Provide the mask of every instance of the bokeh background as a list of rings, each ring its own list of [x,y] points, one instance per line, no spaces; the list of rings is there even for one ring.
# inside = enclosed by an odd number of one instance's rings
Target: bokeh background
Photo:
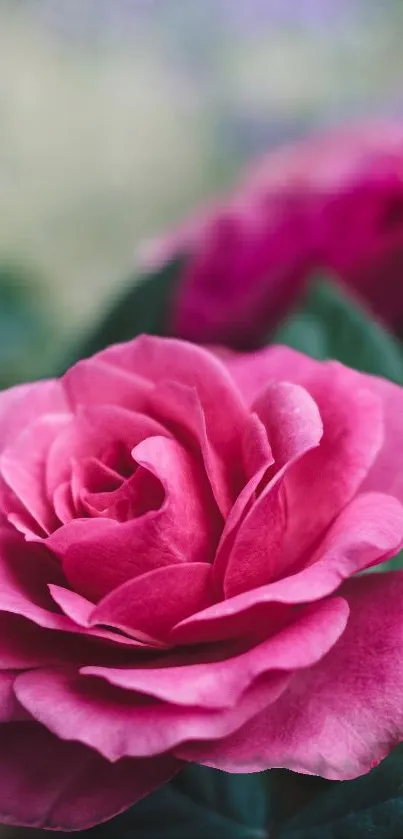
[[[402,0],[74,0],[0,0],[0,387],[51,372],[66,349],[88,331],[135,272],[135,252],[140,242],[175,222],[195,206],[228,187],[250,160],[284,141],[304,135],[322,125],[363,116],[403,114]]]

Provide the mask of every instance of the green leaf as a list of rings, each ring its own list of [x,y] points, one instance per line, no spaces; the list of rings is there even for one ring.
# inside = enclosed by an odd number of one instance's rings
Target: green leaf
[[[403,349],[399,342],[391,335],[336,283],[328,280],[324,281],[319,280],[312,283],[300,307],[287,318],[274,334],[271,342],[285,344],[318,359],[336,359],[343,363],[360,371],[381,376],[403,385]]]
[[[35,278],[17,265],[4,265],[0,265],[0,388],[5,388],[41,375],[44,367],[44,359],[48,351],[51,335],[50,324],[45,315],[45,307],[37,291]]]
[[[403,746],[398,746],[390,756],[368,774],[351,781],[331,783],[327,789],[316,796],[313,802],[299,812],[296,817],[282,824],[282,829],[277,834],[277,839],[400,839],[403,835]]]
[[[384,377],[403,386],[403,348],[399,341],[392,336],[335,282],[318,280],[312,283],[299,309],[293,311],[278,329],[272,338],[272,343],[282,343],[320,360],[329,359],[336,359],[348,366],[367,373]],[[403,551],[397,556],[386,562],[369,569],[361,573],[382,573],[403,568]]]
[[[117,837],[121,839],[268,839],[268,809],[264,778],[261,774],[233,775],[192,764],[169,783],[119,817],[106,824],[85,832],[97,839],[110,839]]]
[[[129,340],[143,333],[159,335],[167,334],[167,325],[169,311],[178,281],[181,275],[182,259],[175,259],[156,272],[134,279],[97,326],[89,337],[71,351],[69,359],[64,359],[63,370],[80,359],[91,355],[112,344]]]

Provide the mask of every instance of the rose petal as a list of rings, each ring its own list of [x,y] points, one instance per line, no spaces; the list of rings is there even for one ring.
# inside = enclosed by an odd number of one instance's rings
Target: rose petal
[[[1,731],[2,747],[0,755],[0,821],[7,824],[66,831],[86,829],[109,819],[123,811],[172,777],[180,766],[179,762],[169,756],[160,756],[156,759],[136,760],[123,760],[113,764],[106,761],[95,752],[77,743],[63,742],[35,722],[3,725]]]
[[[207,350],[192,344],[174,339],[160,338],[143,335],[133,341],[113,346],[100,353],[98,358],[125,370],[140,371],[142,376],[157,384],[166,381],[176,381],[196,389],[205,412],[211,421],[210,438],[215,444],[222,443],[226,449],[235,439],[235,431],[239,431],[245,419],[245,410],[241,399],[224,366]],[[219,409],[223,409],[224,414],[232,417],[229,429],[224,429],[216,421]]]
[[[384,379],[368,375],[338,365],[330,364],[332,372],[337,366],[338,374],[342,374],[345,385],[353,391],[363,387],[374,394],[382,403],[384,426],[384,444],[361,488],[363,490],[379,491],[393,494],[403,502],[403,470],[396,469],[395,452],[400,451],[403,445],[403,428],[400,417],[402,411],[403,393],[402,388]],[[252,353],[248,355],[226,352],[222,359],[245,397],[252,403],[266,382],[268,371],[271,378],[284,379],[300,384],[310,390],[309,384],[322,369],[324,377],[329,375],[329,364],[324,364],[286,347],[271,347],[258,354],[260,362],[256,364],[256,354]]]
[[[29,671],[18,676],[13,687],[17,697],[25,709],[61,739],[76,740],[97,750],[107,759],[113,762],[127,756],[134,757],[148,757],[168,752],[182,742],[195,739],[200,740],[222,737],[235,730],[268,705],[276,700],[288,684],[289,675],[276,673],[263,676],[248,689],[234,708],[224,710],[185,708],[157,702],[108,685],[100,680],[63,671],[59,668]]]
[[[145,694],[178,705],[192,705],[207,708],[219,708],[234,707],[245,690],[261,675],[271,670],[291,670],[312,665],[324,655],[336,641],[344,630],[347,621],[348,609],[346,602],[339,598],[334,598],[309,608],[292,624],[246,652],[221,660],[214,660],[203,663],[181,663],[181,655],[173,656],[171,662],[160,662],[165,666],[129,667],[118,669],[88,666],[81,669],[82,674],[96,676],[115,686]]]
[[[403,508],[395,498],[375,493],[364,493],[352,501],[340,515],[315,554],[313,563],[290,576],[215,604],[198,614],[194,614],[172,629],[170,636],[173,643],[196,643],[240,636],[249,631],[252,626],[268,620],[274,623],[282,617],[286,608],[295,604],[313,602],[333,593],[344,579],[377,562],[383,561],[398,553],[402,545],[403,533]]]
[[[94,603],[70,589],[54,584],[49,584],[48,588],[52,598],[66,616],[79,625],[88,628],[90,616],[94,608]]]
[[[240,439],[234,443],[232,457],[228,460],[224,457],[222,452],[213,445],[209,437],[208,419],[204,411],[196,391],[176,382],[160,384],[153,394],[153,410],[168,424],[176,425],[178,436],[193,448],[197,446],[202,454],[205,470],[211,485],[212,492],[220,512],[224,518],[230,513],[232,506],[243,483],[242,468],[242,449]]]
[[[317,405],[308,392],[304,388],[287,382],[271,382],[259,395],[252,407],[264,425],[273,455],[276,467],[280,468],[314,446],[319,445],[323,432],[323,425]]]
[[[49,585],[49,590],[53,599],[60,607],[65,615],[70,618],[77,625],[87,630],[88,638],[97,638],[106,640],[116,645],[129,646],[133,648],[142,648],[149,645],[153,648],[159,646],[158,642],[142,633],[141,638],[135,639],[123,636],[119,633],[96,627],[91,625],[91,620],[94,610],[94,604],[75,592],[60,586],[53,585]]]
[[[18,615],[4,613],[0,613],[0,670],[16,670],[27,669],[39,666],[55,665],[72,662],[79,664],[85,661],[92,662],[95,648],[94,644],[85,646],[82,637],[78,638],[65,632],[55,632],[47,630]]]
[[[61,570],[41,544],[27,543],[21,535],[12,530],[1,529],[0,534],[0,611],[8,612],[21,615],[42,626],[54,629],[63,629],[69,631],[73,625],[70,620],[59,614],[49,594],[47,586],[49,582],[63,585],[64,579]],[[31,573],[34,567],[35,573]]]
[[[242,481],[241,468],[241,441],[247,414],[240,395],[226,369],[212,353],[200,347],[173,339],[161,339],[142,335],[134,341],[112,347],[100,354],[100,358],[125,370],[138,371],[157,385],[150,402],[157,417],[164,421],[168,419],[182,427],[190,428],[191,432],[205,441],[204,454],[206,454],[206,444],[215,454],[215,460],[221,460],[221,468],[226,474],[227,491],[232,491],[232,501],[240,489]],[[182,400],[177,404],[174,392],[169,398],[170,391],[165,389],[168,383],[175,383],[175,391],[179,383],[182,388]],[[193,403],[183,395],[189,389],[198,394]]]
[[[203,469],[196,457],[191,457],[176,441],[161,437],[151,437],[139,444],[133,453],[135,460],[159,479],[165,488],[165,502],[159,510],[152,510],[139,517],[121,523],[102,518],[72,521],[49,537],[47,543],[60,559],[65,573],[73,588],[94,602],[129,580],[154,569],[175,563],[209,562],[213,559],[218,538],[219,519]]]
[[[247,357],[228,356],[226,362],[241,388],[246,388],[246,395],[256,399],[265,376],[286,378],[305,387],[317,403],[323,423],[324,432],[320,447],[301,461],[290,473],[286,486],[287,503],[291,513],[288,520],[287,535],[282,555],[282,568],[296,567],[334,518],[354,496],[368,474],[384,444],[382,401],[368,383],[368,377],[355,373],[337,363],[320,363],[285,348],[270,348],[251,355],[254,363]],[[385,486],[372,484],[372,489],[387,490]]]
[[[131,634],[144,633],[154,638],[163,639],[174,624],[214,601],[211,580],[211,566],[206,563],[187,563],[162,567],[128,581],[105,597],[93,611],[90,622],[92,626],[100,625],[111,626]]]
[[[292,480],[292,471],[300,457],[319,445],[322,435],[322,422],[315,402],[303,388],[283,383],[268,386],[254,407],[265,424],[273,452],[276,466],[279,470],[254,503],[241,524],[232,545],[227,545],[223,536],[221,543],[221,552],[228,553],[224,581],[224,593],[227,598],[249,589],[268,583],[274,576],[278,576],[283,563],[283,541],[288,523],[286,515],[286,495],[283,484]],[[215,571],[223,561],[218,554]]]
[[[6,723],[26,718],[26,712],[21,707],[14,693],[14,684],[16,676],[16,673],[8,671],[0,671],[0,723]]]
[[[61,380],[61,386],[68,402],[74,412],[81,406],[98,406],[107,404],[124,407],[136,412],[144,410],[152,384],[142,374],[141,370],[137,373],[132,369],[124,369],[108,362],[103,353],[81,361],[76,364],[67,371]]]
[[[13,530],[0,530],[0,611],[25,617],[37,625],[45,628],[75,635],[100,637],[120,646],[139,646],[137,642],[116,633],[110,633],[97,628],[86,629],[60,612],[48,589],[53,583],[62,587],[65,579],[58,566],[41,544],[28,543]],[[31,574],[34,566],[36,574]]]
[[[64,524],[74,518],[75,514],[75,508],[71,490],[71,485],[70,481],[65,481],[56,488],[53,494],[52,500],[55,513],[58,518],[60,523]]]
[[[78,462],[91,457],[102,458],[109,447],[116,447],[119,443],[126,447],[128,453],[145,438],[151,435],[163,435],[168,433],[160,423],[145,415],[133,412],[116,405],[98,405],[100,406],[79,408],[69,426],[59,435],[49,450],[46,465],[46,481],[48,493],[50,497],[60,484],[71,479],[71,460]]]
[[[0,473],[19,504],[24,507],[42,532],[49,533],[57,526],[57,519],[51,502],[46,492],[45,477],[45,465],[50,446],[70,422],[70,414],[47,414],[30,424],[18,437],[14,438],[13,443],[5,449],[0,457]],[[8,509],[4,512],[9,512],[16,508],[12,497],[8,501]]]
[[[64,413],[69,410],[61,385],[57,380],[49,380],[13,387],[0,393],[0,450],[4,451],[30,424],[40,417],[46,414]]]
[[[263,467],[266,469],[274,463],[273,454],[267,436],[267,432],[265,427],[257,415],[252,413],[248,418],[243,437],[243,461],[246,475],[249,480]]]
[[[332,780],[349,780],[367,772],[390,752],[394,745],[403,740],[403,672],[401,651],[403,642],[403,572],[393,572],[379,577],[367,576],[348,581],[340,588],[350,607],[350,618],[345,632],[330,652],[316,666],[297,674],[279,702],[260,714],[237,733],[217,744],[179,750],[187,759],[199,761],[226,771],[251,772],[273,767],[281,767],[308,774],[317,774]]]

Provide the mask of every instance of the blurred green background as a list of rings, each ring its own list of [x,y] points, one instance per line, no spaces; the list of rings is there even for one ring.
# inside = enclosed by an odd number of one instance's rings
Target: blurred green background
[[[398,0],[141,0],[0,0],[0,386],[47,373],[61,353],[93,325],[134,269],[136,247],[143,240],[171,224],[208,197],[228,187],[246,162],[285,140],[301,136],[317,126],[358,116],[403,114],[403,53],[401,49],[403,2]]]

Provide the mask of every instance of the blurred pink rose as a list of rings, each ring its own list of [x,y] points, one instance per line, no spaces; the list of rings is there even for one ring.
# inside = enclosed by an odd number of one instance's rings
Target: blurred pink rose
[[[80,829],[111,817],[168,780],[189,760],[237,772],[283,767],[336,779],[352,778],[371,769],[403,735],[403,574],[355,575],[393,556],[403,544],[403,473],[395,456],[403,444],[403,391],[389,382],[356,373],[336,363],[319,363],[284,348],[271,348],[249,356],[211,352],[181,341],[144,338],[110,348],[70,369],[62,379],[23,386],[0,393],[0,684],[1,690],[0,821],[59,829]]]
[[[328,133],[273,152],[250,173],[229,198],[144,250],[142,256],[145,264],[154,266],[179,251],[189,257],[174,305],[171,320],[172,331],[182,337],[202,342],[217,341],[241,347],[254,346],[285,313],[301,289],[301,284],[318,268],[335,273],[365,300],[379,318],[394,326],[403,326],[403,125],[394,123],[371,123]]]

